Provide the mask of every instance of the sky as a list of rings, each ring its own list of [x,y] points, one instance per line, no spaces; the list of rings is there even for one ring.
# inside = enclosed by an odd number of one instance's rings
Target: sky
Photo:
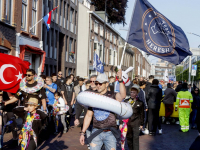
[[[194,33],[198,35],[200,35],[200,0],[148,0],[157,10],[171,21],[178,26],[182,28],[182,29],[185,33],[188,39],[191,48],[197,48],[200,44],[200,37],[188,33]],[[128,0],[128,4],[127,5],[128,7],[126,11],[126,21],[127,25],[123,26],[122,24],[117,24],[113,26],[121,35],[124,39],[126,39],[133,10],[134,5],[136,0]],[[156,63],[157,60],[158,59],[152,56],[149,56],[149,60],[153,63]]]

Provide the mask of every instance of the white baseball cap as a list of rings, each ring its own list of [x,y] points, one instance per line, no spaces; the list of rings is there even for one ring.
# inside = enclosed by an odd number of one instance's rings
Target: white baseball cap
[[[104,73],[100,74],[97,76],[96,82],[97,80],[99,83],[108,82],[109,81],[107,75]]]

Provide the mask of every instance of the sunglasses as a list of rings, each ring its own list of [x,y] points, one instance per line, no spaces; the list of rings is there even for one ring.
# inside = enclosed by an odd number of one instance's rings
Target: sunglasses
[[[97,82],[95,82],[95,85],[98,86],[98,85],[103,86],[101,85],[107,83],[105,82],[101,83]]]
[[[58,74],[61,75],[63,74]]]
[[[30,77],[34,75],[26,74],[25,75],[26,77]]]
[[[95,81],[90,81],[90,83],[95,83]]]

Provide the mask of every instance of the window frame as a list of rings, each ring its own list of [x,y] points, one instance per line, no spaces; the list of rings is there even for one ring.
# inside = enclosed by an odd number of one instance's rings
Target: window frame
[[[27,22],[26,24],[27,16],[27,7],[28,5],[27,0],[22,0],[22,10],[21,21],[21,30],[27,31]],[[23,14],[24,10],[23,12],[24,9],[23,8],[25,8],[25,16],[23,15],[24,13]],[[24,18],[24,25],[22,25],[23,23],[22,22]],[[23,7],[24,4],[25,7]]]
[[[5,15],[5,21],[6,23],[11,25],[12,21],[12,0],[6,0],[5,3],[6,3],[5,8],[6,6]],[[10,2],[9,9],[10,7],[9,14],[9,20],[7,19],[8,5],[7,7],[8,3],[7,5],[8,1]]]
[[[32,26],[34,26],[37,22],[37,1],[39,0],[32,0]],[[36,35],[37,27],[36,25],[35,27],[31,29],[31,33],[35,35]],[[35,14],[35,22],[34,19],[33,14]],[[33,6],[33,4],[35,1],[35,6]]]

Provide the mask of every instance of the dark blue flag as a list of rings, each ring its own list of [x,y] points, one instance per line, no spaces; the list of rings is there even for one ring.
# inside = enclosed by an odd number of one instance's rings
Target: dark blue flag
[[[96,70],[101,73],[104,73],[104,67],[101,61],[96,53],[94,51],[94,55],[93,66],[94,70]]]
[[[154,56],[175,64],[180,64],[188,55],[192,55],[191,51],[189,49],[189,43],[187,38],[185,34],[182,29],[174,24],[168,19],[159,12],[146,0],[136,0],[135,9],[133,13],[128,36],[128,40],[127,42],[147,53],[148,53]]]

